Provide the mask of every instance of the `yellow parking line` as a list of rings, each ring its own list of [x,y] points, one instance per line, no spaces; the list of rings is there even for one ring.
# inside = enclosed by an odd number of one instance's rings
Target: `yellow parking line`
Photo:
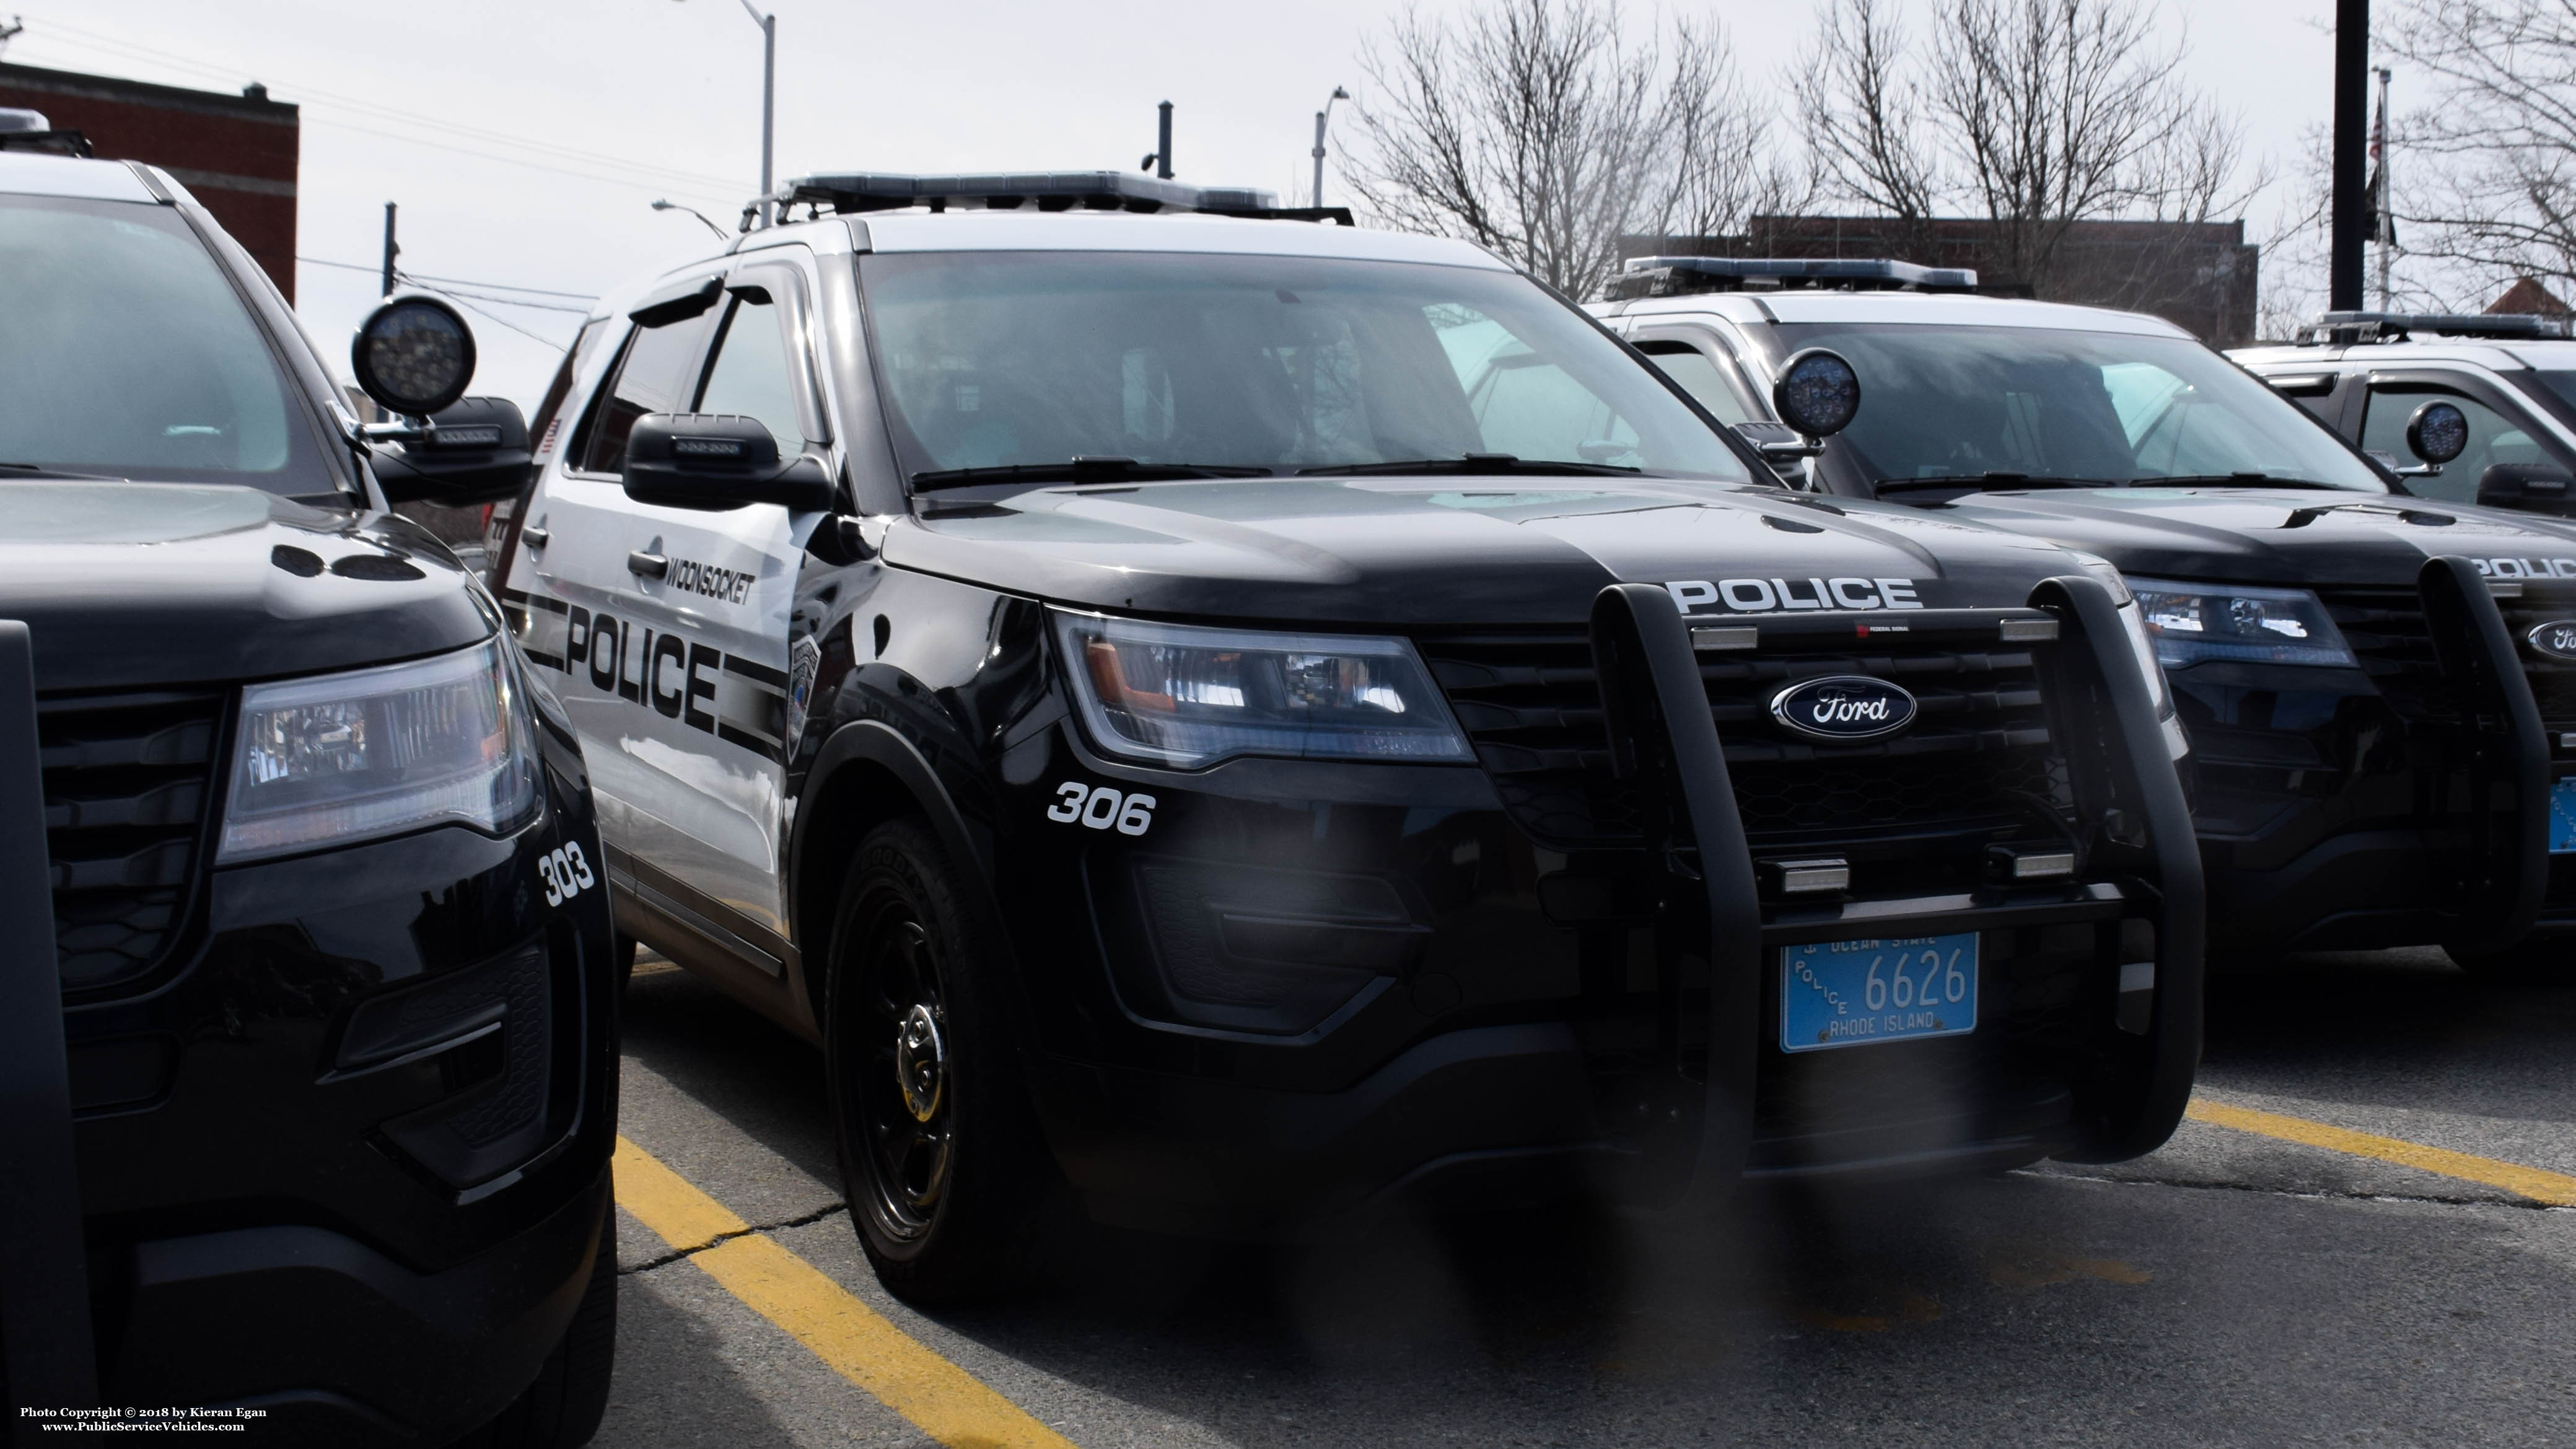
[[[2392,1138],[2349,1130],[2297,1117],[2229,1105],[2195,1097],[2186,1112],[2192,1119],[2251,1133],[2388,1162],[2504,1189],[2540,1203],[2556,1206],[2576,1206],[2576,1177]]]
[[[1074,1449],[1065,1439],[970,1374],[909,1336],[796,1254],[752,1230],[741,1218],[621,1135],[614,1156],[616,1201],[752,1309],[790,1334],[846,1379],[870,1393],[949,1449]]]

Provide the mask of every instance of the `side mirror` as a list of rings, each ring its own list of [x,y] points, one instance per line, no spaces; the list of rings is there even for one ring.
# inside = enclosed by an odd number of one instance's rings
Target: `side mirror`
[[[777,442],[761,421],[746,416],[717,414],[649,414],[636,421],[628,437],[623,485],[629,496],[644,503],[706,511],[725,511],[756,503],[775,503],[799,512],[823,511],[833,506],[836,491],[833,477],[821,460],[803,455],[781,466]]]
[[[2405,431],[2408,447],[2416,457],[2437,468],[2458,458],[2467,448],[2470,430],[2464,410],[2449,402],[2434,400],[2420,405],[2409,418]]]
[[[480,504],[518,495],[526,482],[532,461],[527,425],[517,403],[498,397],[465,398],[429,417],[426,427],[413,430],[400,442],[400,452],[380,447],[372,460],[376,476],[389,502],[427,501],[450,505]]]
[[[2478,505],[2576,518],[2576,480],[2563,470],[2547,465],[2517,464],[2493,464],[2480,475],[2475,501]]]
[[[352,372],[363,391],[386,410],[404,418],[428,417],[454,405],[463,395],[474,373],[477,359],[472,332],[458,312],[442,301],[424,296],[402,296],[384,302],[363,321],[352,342]]]
[[[1773,390],[1773,409],[1779,420],[1806,437],[1823,438],[1839,433],[1855,418],[1862,392],[1856,371],[1845,358],[1827,349],[1812,348],[1793,354],[1781,368]]]

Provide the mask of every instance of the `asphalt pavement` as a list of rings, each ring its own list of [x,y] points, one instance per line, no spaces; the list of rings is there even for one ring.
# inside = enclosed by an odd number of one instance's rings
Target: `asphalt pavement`
[[[2576,989],[2485,988],[2424,951],[2299,958],[2214,981],[2196,1114],[2158,1154],[2116,1167],[2042,1167],[1936,1187],[1751,1192],[1721,1220],[1674,1223],[1589,1211],[1391,1227],[1366,1241],[1306,1249],[1219,1247],[1103,1234],[1087,1237],[1074,1281],[1013,1306],[923,1315],[878,1288],[841,1205],[818,1052],[665,964],[641,966],[628,1001],[622,1111],[619,1362],[601,1445],[1509,1446],[2155,1444],[2511,1445],[2576,1443],[2576,1209],[2576,1132]]]

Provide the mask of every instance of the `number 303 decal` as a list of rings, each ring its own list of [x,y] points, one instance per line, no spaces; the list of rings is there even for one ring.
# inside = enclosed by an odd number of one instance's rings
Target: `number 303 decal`
[[[595,878],[577,841],[570,841],[540,858],[538,869],[547,904],[554,907],[594,886]]]
[[[1056,787],[1059,802],[1046,812],[1047,819],[1061,823],[1077,822],[1094,830],[1114,829],[1128,836],[1142,836],[1149,830],[1157,797],[1141,793],[1124,795],[1118,790],[1104,786],[1095,788],[1076,781],[1067,781]]]

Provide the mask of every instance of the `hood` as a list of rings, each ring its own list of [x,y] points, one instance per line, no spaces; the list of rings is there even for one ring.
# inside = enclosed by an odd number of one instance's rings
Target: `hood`
[[[1573,477],[1528,480],[1329,478],[1191,482],[1037,489],[997,503],[953,505],[896,523],[882,545],[887,563],[1080,607],[1163,616],[1359,626],[1581,625],[1601,588],[1620,581],[1669,585],[1701,614],[1837,609],[2022,606],[2036,582],[2080,567],[2062,548],[1899,506],[1813,500],[1772,487]]]
[[[2526,514],[2400,496],[2296,490],[2131,487],[1974,494],[1924,512],[2053,540],[2109,559],[2125,573],[2216,582],[2295,585],[2412,584],[2428,556],[2462,556],[2476,561],[2481,573],[2499,577],[2576,578],[2576,525]]]
[[[434,538],[402,518],[314,508],[246,487],[112,482],[0,482],[0,618],[22,620],[31,630],[37,685],[44,691],[201,685],[349,668],[466,646],[495,631],[464,571]]]

